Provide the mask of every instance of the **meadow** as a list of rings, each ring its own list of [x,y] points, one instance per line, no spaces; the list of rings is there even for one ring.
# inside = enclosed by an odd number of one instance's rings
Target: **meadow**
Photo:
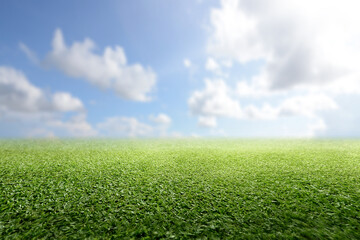
[[[235,139],[125,140],[55,140],[0,140],[0,239],[109,239],[297,239],[360,239],[360,140],[239,140]]]

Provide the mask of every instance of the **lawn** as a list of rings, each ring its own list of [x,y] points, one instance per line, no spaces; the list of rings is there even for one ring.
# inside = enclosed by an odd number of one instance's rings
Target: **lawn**
[[[189,239],[193,238],[210,239],[360,239],[360,141],[354,140],[238,140],[234,139],[132,140],[56,140],[0,140],[0,239],[62,238],[71,239],[96,238],[139,239]]]

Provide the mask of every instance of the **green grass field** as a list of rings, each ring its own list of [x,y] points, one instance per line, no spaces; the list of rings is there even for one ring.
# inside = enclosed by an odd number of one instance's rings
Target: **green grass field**
[[[360,141],[350,140],[216,140],[0,140],[0,239],[65,238],[81,239],[85,238],[152,239],[189,239],[193,238],[212,239],[360,239]]]

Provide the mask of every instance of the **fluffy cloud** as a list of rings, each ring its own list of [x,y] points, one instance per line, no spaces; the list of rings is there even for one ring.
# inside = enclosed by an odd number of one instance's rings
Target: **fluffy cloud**
[[[162,137],[169,136],[167,131],[172,121],[170,117],[163,113],[156,115],[150,115],[149,120],[155,124],[150,124],[139,121],[136,117],[112,117],[108,118],[103,122],[97,124],[97,129],[102,133],[107,136],[120,137],[153,137],[158,136]]]
[[[224,78],[228,77],[228,74],[226,74],[222,71],[222,67],[224,67],[228,68],[232,67],[232,62],[228,60],[223,60],[219,62],[213,58],[212,57],[208,57],[205,64],[205,69],[208,71],[212,72],[214,74],[219,77],[224,77]]]
[[[358,1],[352,0],[341,1],[337,0],[301,1],[289,0],[277,0],[273,1],[259,0],[221,0],[221,8],[215,8],[211,10],[211,33],[207,47],[209,54],[221,59],[232,59],[245,63],[261,59],[265,61],[265,66],[261,74],[263,81],[262,87],[270,89],[289,89],[300,86],[323,86],[340,82],[344,85],[351,85],[346,89],[352,89],[360,87],[356,80],[360,75],[360,71],[357,65],[360,59],[360,47],[355,43],[360,41],[360,31],[357,24],[360,20],[357,10],[360,5]]]
[[[85,109],[81,100],[66,92],[56,92],[52,94],[47,94],[41,89],[31,84],[23,73],[13,68],[1,66],[0,69],[0,123],[5,126],[10,123],[25,131],[19,135],[22,136],[26,135],[30,137],[49,136],[57,135],[83,137],[96,135],[96,131],[92,127],[86,120],[86,116]],[[64,119],[66,114],[74,115],[68,120]]]
[[[189,68],[193,65],[192,64],[190,60],[186,58],[185,60],[184,58],[184,62],[183,62],[185,67],[188,68]]]
[[[216,117],[212,116],[200,116],[198,119],[198,125],[202,127],[213,128],[217,126],[217,122]]]
[[[283,98],[276,106],[265,103],[260,107],[255,105],[249,104],[243,107],[240,103],[240,99],[237,98],[236,90],[231,90],[223,80],[213,80],[205,79],[205,88],[199,91],[195,91],[190,97],[188,102],[190,110],[192,114],[199,117],[199,126],[216,127],[216,117],[222,117],[238,119],[258,119],[265,120],[276,119],[280,117],[299,116],[307,117],[313,119],[318,118],[317,113],[324,111],[337,109],[339,107],[334,100],[328,96],[323,94],[307,94]]]
[[[170,117],[167,115],[163,113],[161,113],[156,116],[152,115],[148,118],[155,123],[163,125],[167,125],[171,124],[172,121]]]
[[[326,95],[321,94],[322,95],[307,94],[305,95],[289,97],[282,99],[281,103],[276,106],[272,106],[266,102],[261,108],[251,105],[245,106],[243,118],[248,119],[260,119],[264,120],[275,119],[281,117],[302,116],[313,119],[320,118],[316,115],[320,112],[338,109],[338,106],[334,100]]]
[[[317,112],[325,110],[333,110],[338,108],[338,106],[333,99],[323,94],[315,95],[310,94],[303,96],[297,96],[285,99],[278,108],[278,115],[283,116],[287,116],[298,115],[310,117],[315,117]]]
[[[50,96],[46,95],[41,89],[31,84],[22,72],[19,71],[10,67],[1,66],[0,69],[0,107],[4,110],[14,112],[56,112],[79,111],[84,110],[83,104],[80,99],[73,97],[70,93],[64,92],[56,92]]]
[[[208,116],[214,116],[219,117],[223,116],[237,118],[242,115],[242,110],[239,103],[235,100],[230,97],[231,91],[223,80],[215,80],[205,79],[205,89],[203,90],[193,92],[191,96],[188,101],[188,103],[190,110],[193,115]]]
[[[65,43],[61,29],[56,29],[52,43],[53,50],[47,56],[45,60],[45,64],[56,68],[62,71],[69,76],[84,79],[96,86],[103,89],[113,89],[121,98],[138,101],[146,101],[150,100],[149,94],[155,85],[156,81],[156,75],[151,68],[145,68],[139,64],[128,65],[126,57],[123,48],[117,46],[113,48],[109,47],[105,48],[103,55],[98,55],[93,52],[95,45],[93,41],[87,38],[82,42],[75,42],[69,48]]]
[[[50,129],[54,129],[58,131],[64,131],[66,132],[65,136],[85,137],[89,137],[96,136],[97,134],[97,130],[93,129],[93,127],[88,123],[86,118],[86,114],[82,113],[78,113],[80,114],[75,115],[68,120],[69,121],[65,121],[58,119],[47,120],[46,124]]]
[[[318,134],[327,130],[327,126],[324,121],[323,119],[319,118],[315,118],[313,122],[308,125],[308,132],[304,134],[306,135],[304,136],[313,137],[317,135],[315,134]]]
[[[153,116],[155,115],[150,115],[148,119],[154,123],[155,123],[154,129],[158,136],[165,137],[169,135],[168,132],[168,130],[172,122],[172,119],[167,115],[163,113],[160,113],[160,114]]]
[[[244,11],[240,7],[240,3],[235,0],[230,0],[228,1],[221,1],[221,9],[212,9],[211,12],[210,18],[212,29],[212,33],[209,40],[208,47],[209,53],[217,57],[232,58],[240,61],[241,62],[245,62],[263,57],[261,45],[253,40],[258,40],[256,28],[256,22],[248,17]]]
[[[206,70],[210,71],[215,72],[221,71],[220,65],[218,64],[214,58],[208,58],[205,65]]]
[[[98,129],[104,132],[107,136],[126,137],[137,137],[150,136],[153,132],[153,127],[147,124],[141,122],[136,119],[137,118],[131,117],[109,117],[111,118],[107,118],[104,122],[100,123],[97,125]]]
[[[52,97],[52,101],[54,109],[64,112],[69,111],[75,111],[79,110],[83,108],[83,105],[81,101],[77,98],[72,97],[69,93],[65,92],[56,92]]]

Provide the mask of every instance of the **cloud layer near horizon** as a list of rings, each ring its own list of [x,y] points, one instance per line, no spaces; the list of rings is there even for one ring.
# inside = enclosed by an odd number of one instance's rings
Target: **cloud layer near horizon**
[[[44,90],[32,84],[21,71],[15,69],[10,67],[0,66],[0,123],[7,124],[5,123],[19,124],[19,127],[25,132],[21,133],[29,137],[47,137],[62,136],[83,137],[102,136],[125,137],[135,137],[168,136],[168,129],[172,121],[170,117],[163,113],[156,115],[150,115],[149,120],[154,124],[149,124],[141,122],[135,117],[113,117],[107,118],[93,127],[87,120],[87,116],[85,107],[81,100],[66,92],[45,93]]]

